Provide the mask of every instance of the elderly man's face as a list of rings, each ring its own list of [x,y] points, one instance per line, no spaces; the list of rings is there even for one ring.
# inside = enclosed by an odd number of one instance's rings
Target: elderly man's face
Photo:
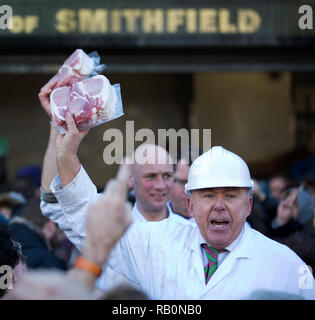
[[[248,197],[248,190],[245,188],[227,188],[211,188],[192,191],[192,197],[187,200],[189,212],[196,222],[202,235],[208,244],[218,249],[224,248],[233,242],[239,235],[244,225],[246,219],[250,214],[252,206],[252,197]]]
[[[165,206],[170,196],[170,192],[172,183],[173,168],[171,164],[143,164],[141,165],[135,165],[135,168],[132,179],[132,186],[134,189],[136,200],[138,204],[143,210],[150,211],[161,211]]]

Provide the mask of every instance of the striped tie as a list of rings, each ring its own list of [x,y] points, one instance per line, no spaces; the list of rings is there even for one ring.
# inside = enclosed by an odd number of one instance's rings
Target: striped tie
[[[225,252],[228,250],[224,249],[216,249],[204,243],[204,244],[201,245],[205,248],[206,252],[206,255],[208,259],[208,263],[204,269],[205,275],[205,280],[206,284],[208,283],[211,278],[218,267],[218,253]]]

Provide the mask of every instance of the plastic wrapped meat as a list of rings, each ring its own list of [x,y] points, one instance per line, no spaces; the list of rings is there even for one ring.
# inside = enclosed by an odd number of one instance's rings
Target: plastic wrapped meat
[[[81,49],[77,49],[64,63],[53,78],[51,78],[49,82],[55,81],[57,78],[57,83],[54,87],[70,86],[76,82],[81,80],[87,77],[96,75],[101,73],[105,69],[105,65],[100,65],[100,58],[97,52],[93,52],[88,55]]]
[[[119,85],[111,85],[108,79],[102,75],[98,75],[75,83],[71,86],[67,86],[55,89],[50,96],[50,101],[54,124],[55,124],[61,133],[67,130],[65,119],[66,111],[71,111],[79,130],[86,130],[100,124],[118,117],[123,114],[122,110],[121,101],[120,89]]]

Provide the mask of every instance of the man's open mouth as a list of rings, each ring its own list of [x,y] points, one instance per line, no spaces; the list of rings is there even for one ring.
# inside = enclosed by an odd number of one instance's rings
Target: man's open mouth
[[[220,219],[213,219],[212,221],[211,219],[211,224],[213,227],[218,229],[226,227],[229,223],[229,221],[228,220]]]

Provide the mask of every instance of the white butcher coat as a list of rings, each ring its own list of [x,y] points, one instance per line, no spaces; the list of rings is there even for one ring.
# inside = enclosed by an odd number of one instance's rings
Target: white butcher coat
[[[59,177],[59,175],[54,178],[51,184],[51,189],[54,193],[59,203],[48,203],[41,200],[41,209],[44,215],[58,224],[60,228],[64,231],[69,240],[81,251],[83,242],[85,235],[85,229],[86,211],[88,207],[100,194],[97,193],[97,189],[82,166],[81,167],[79,173],[66,187],[62,189]],[[96,284],[97,288],[106,291],[120,284],[130,285],[139,288],[135,283],[132,283],[122,275],[112,270],[105,265],[103,271]],[[133,223],[143,222],[144,223],[147,221],[138,209],[136,202],[131,212]],[[184,224],[194,219],[188,220],[172,212],[171,206],[167,203],[169,215],[167,219],[174,219]]]
[[[124,276],[136,286],[140,288],[153,299],[247,299],[257,290],[267,290],[296,295],[306,299],[315,299],[315,285],[313,276],[304,263],[291,249],[266,237],[246,224],[232,251],[225,258],[207,285],[205,284],[204,267],[200,244],[204,241],[196,225],[180,223],[172,219],[166,219],[160,222],[154,222],[136,223],[131,226],[117,244],[111,253],[108,262],[109,267]],[[81,250],[84,236],[85,211],[76,209],[96,195],[96,189],[82,167],[79,173],[71,183],[61,190],[57,190],[58,177],[54,179],[51,187],[64,211],[60,214],[60,208],[54,212],[47,214],[63,228],[72,242]],[[42,208],[45,213],[51,204],[42,203]]]

